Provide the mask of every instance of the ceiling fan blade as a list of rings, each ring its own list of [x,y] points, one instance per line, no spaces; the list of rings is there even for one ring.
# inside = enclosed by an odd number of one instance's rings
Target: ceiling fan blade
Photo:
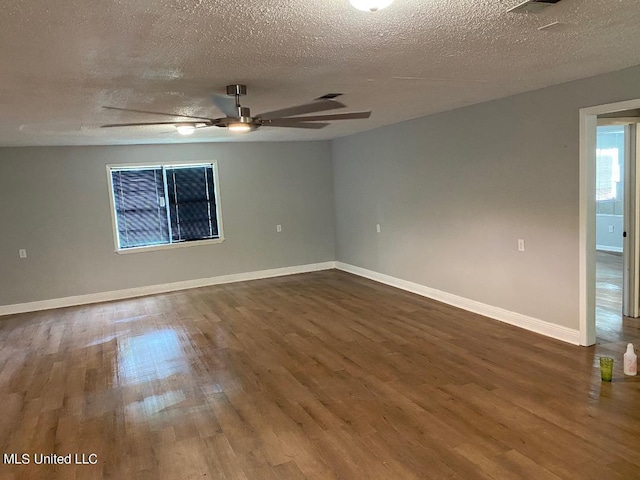
[[[185,115],[178,113],[159,112],[124,108],[120,107],[104,106],[102,108],[121,111],[138,113],[160,115],[176,117],[190,118],[202,120],[208,120],[210,121],[213,120],[207,117],[204,117]]]
[[[292,121],[295,119],[276,119],[272,120],[268,120],[261,123],[261,126],[272,127],[302,128],[307,129],[321,129],[331,124],[327,123],[320,123],[310,122]]]
[[[334,100],[325,100],[323,101],[316,101],[311,103],[294,106],[278,110],[270,111],[258,115],[255,117],[264,120],[277,119],[285,117],[290,117],[307,113],[317,112],[345,107],[345,105]]]
[[[141,126],[170,125],[174,126],[182,122],[139,122],[137,123],[130,123],[110,124],[102,125],[101,128],[122,127]]]
[[[366,112],[356,112],[337,114],[322,115],[312,116],[304,116],[292,118],[291,120],[304,121],[328,121],[337,120],[358,119],[362,119],[369,118],[371,114],[371,110]]]
[[[219,95],[215,95],[211,98],[215,106],[228,117],[234,118],[238,117],[238,110],[235,104],[235,99],[225,96]]]

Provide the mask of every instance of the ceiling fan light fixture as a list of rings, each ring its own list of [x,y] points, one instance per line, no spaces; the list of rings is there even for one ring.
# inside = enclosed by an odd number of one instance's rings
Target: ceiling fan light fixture
[[[180,124],[175,126],[178,132],[182,135],[189,135],[193,134],[196,128],[195,125],[191,124]]]
[[[227,127],[229,131],[237,133],[246,133],[252,130],[252,128],[251,124],[243,122],[236,122],[232,123],[230,123]]]
[[[349,0],[352,6],[359,10],[364,11],[368,11],[373,12],[384,9],[390,5],[394,0]]]

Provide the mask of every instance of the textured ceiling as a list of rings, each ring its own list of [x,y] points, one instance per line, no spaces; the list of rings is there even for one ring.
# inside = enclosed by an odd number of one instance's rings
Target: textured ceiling
[[[373,13],[357,11],[345,0],[16,0],[4,3],[0,23],[0,146],[162,143],[241,140],[278,141],[334,138],[425,115],[640,64],[640,5],[637,0],[564,0],[539,14],[505,13],[521,0],[396,0],[389,8]],[[226,84],[246,83],[249,94],[241,102],[255,113],[307,102],[328,92],[341,92],[348,111],[372,109],[371,119],[336,122],[322,131],[266,127],[242,136],[216,128],[201,129],[192,137],[182,137],[170,127],[98,128],[104,123],[166,121],[172,118],[101,109],[103,105],[216,117],[223,116],[212,106],[211,95],[224,93]],[[539,27],[558,21],[562,24],[540,32]]]

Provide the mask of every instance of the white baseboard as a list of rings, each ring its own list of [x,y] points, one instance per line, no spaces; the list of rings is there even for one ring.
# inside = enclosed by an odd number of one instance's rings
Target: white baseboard
[[[193,280],[82,295],[10,305],[0,306],[0,316],[110,301],[170,292],[213,285],[245,281],[325,270],[336,268],[360,276],[432,299],[547,336],[573,344],[579,345],[579,331],[571,329],[479,302],[387,275],[344,263],[331,261],[328,262],[233,274]]]
[[[619,247],[602,245],[596,245],[596,250],[599,251],[622,253],[623,251],[623,247]]]
[[[580,345],[580,331],[561,326],[538,319],[489,305],[401,279],[337,261],[335,268],[432,299],[506,323],[575,345]]]
[[[303,265],[242,273],[199,279],[156,285],[82,295],[10,305],[0,306],[0,316],[21,313],[88,304],[111,301],[170,292],[213,285],[260,279],[331,269],[335,268],[335,262],[328,262]]]

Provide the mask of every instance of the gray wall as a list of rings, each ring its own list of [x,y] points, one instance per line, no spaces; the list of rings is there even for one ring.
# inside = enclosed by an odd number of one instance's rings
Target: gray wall
[[[337,260],[570,328],[578,329],[579,108],[640,97],[640,66],[622,71],[581,80],[414,120],[337,140],[332,143],[336,220]],[[526,252],[517,252],[518,238],[526,239]],[[376,233],[376,223],[381,223],[381,233]]]
[[[333,197],[329,142],[294,143],[202,144],[162,146],[15,148],[0,149],[0,217],[2,224],[0,239],[0,305],[5,305],[209,277],[334,260],[335,251]],[[197,246],[123,255],[115,254],[105,164],[173,160],[218,160],[220,191],[225,240],[222,244]],[[20,260],[17,251],[22,248],[27,248],[28,258]],[[283,233],[276,233],[276,224],[283,224]]]
[[[624,217],[620,215],[612,215],[596,214],[596,244],[598,250],[621,252],[623,251],[623,243]],[[613,227],[613,232],[609,231],[610,227]]]

